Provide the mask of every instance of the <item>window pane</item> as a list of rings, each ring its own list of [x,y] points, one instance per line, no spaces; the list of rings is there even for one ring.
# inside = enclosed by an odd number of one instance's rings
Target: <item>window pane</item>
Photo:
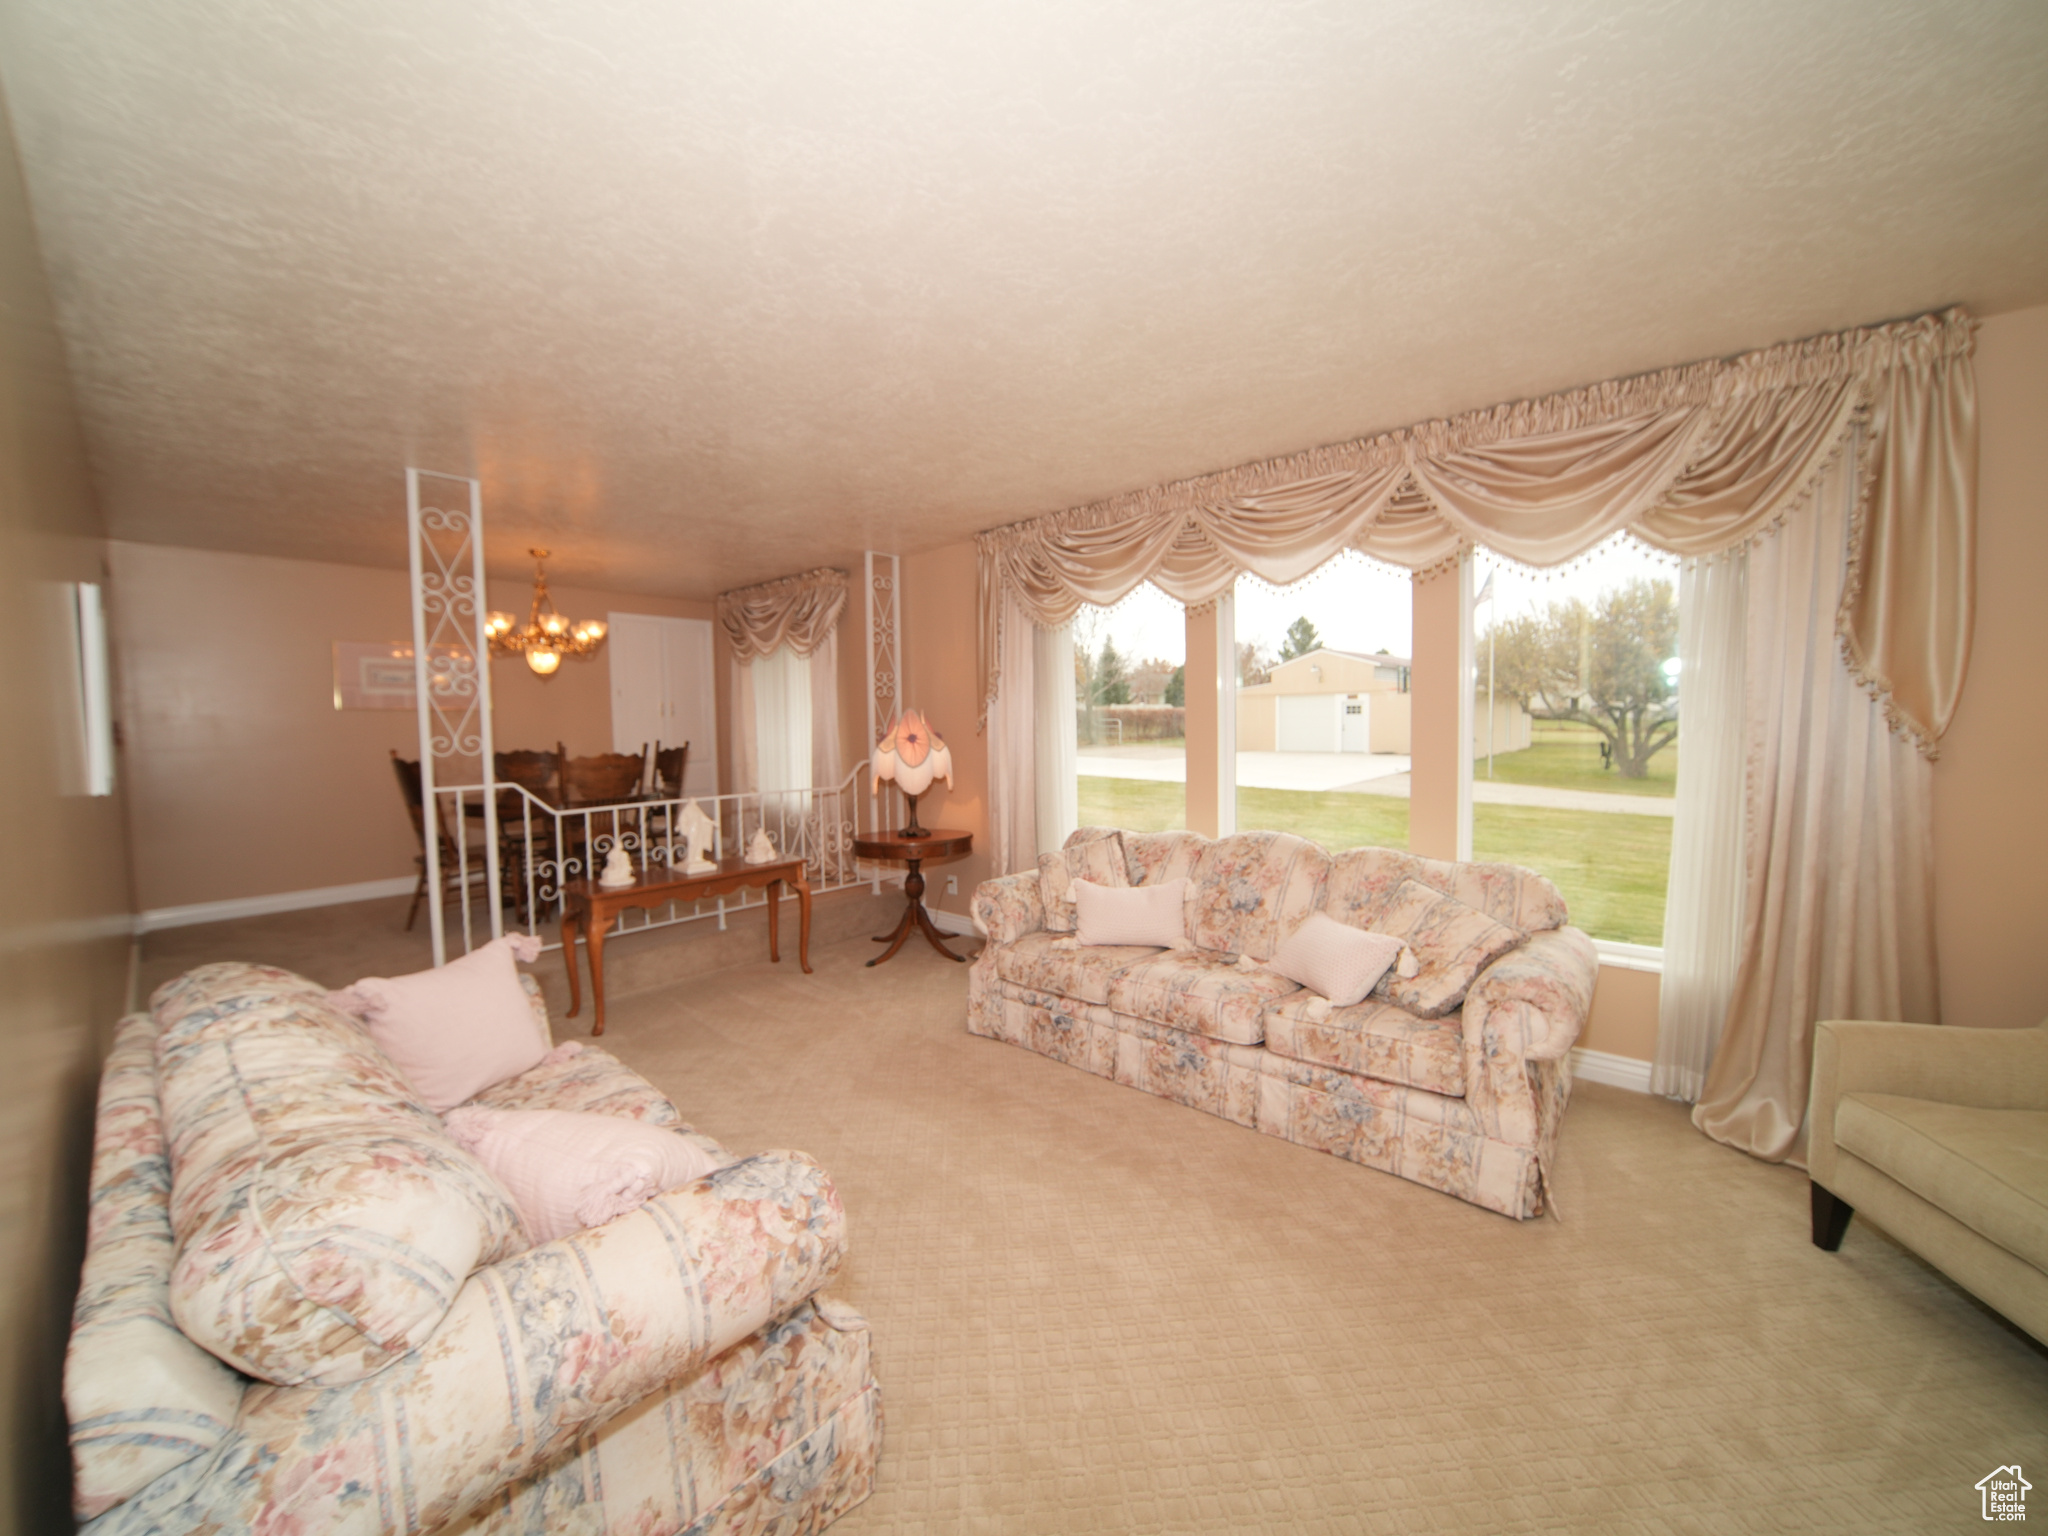
[[[1332,851],[1364,845],[1405,848],[1408,842],[1411,577],[1346,552],[1284,589],[1247,576],[1236,583],[1235,607],[1238,656],[1236,810],[1239,830],[1285,830],[1312,839]]]
[[[1079,825],[1111,826],[1135,832],[1186,828],[1184,690],[1185,615],[1183,606],[1146,583],[1113,609],[1083,607],[1073,622],[1074,639],[1078,800]]]
[[[1678,762],[1677,573],[1671,561],[1619,540],[1562,573],[1534,573],[1478,552],[1474,572],[1473,857],[1525,865],[1547,875],[1563,892],[1574,923],[1596,938],[1656,946],[1661,942]]]

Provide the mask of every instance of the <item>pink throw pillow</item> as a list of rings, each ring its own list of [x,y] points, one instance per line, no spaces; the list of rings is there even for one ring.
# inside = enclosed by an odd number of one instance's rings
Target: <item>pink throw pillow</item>
[[[1351,927],[1320,912],[1313,913],[1283,941],[1267,967],[1327,999],[1335,1007],[1351,1007],[1361,1002],[1391,966],[1402,959],[1406,947],[1400,937]],[[1414,964],[1411,956],[1403,974],[1413,974]]]
[[[511,935],[494,941],[443,967],[396,978],[367,978],[329,996],[329,1001],[360,1019],[374,1040],[436,1113],[443,1113],[491,1086],[537,1066],[550,1047],[519,979],[514,960],[530,962],[538,957],[541,941],[530,935]]]
[[[672,1130],[607,1114],[560,1110],[503,1110],[471,1106],[453,1110],[445,1119],[450,1137],[473,1153],[509,1191],[535,1243],[548,1242],[609,1221],[638,1208],[653,1195],[688,1184],[721,1166],[709,1153]]]
[[[1181,878],[1157,886],[1117,887],[1099,885],[1084,878],[1070,882],[1077,914],[1076,941],[1083,946],[1132,945],[1187,947],[1184,906],[1187,881]]]

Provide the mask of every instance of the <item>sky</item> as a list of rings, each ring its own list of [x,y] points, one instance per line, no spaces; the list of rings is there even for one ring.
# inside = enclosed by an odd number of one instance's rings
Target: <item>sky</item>
[[[1309,617],[1324,644],[1334,649],[1411,656],[1411,583],[1408,573],[1381,566],[1347,550],[1304,579],[1284,588],[1274,588],[1252,576],[1239,579],[1235,617],[1238,640],[1258,640],[1269,654],[1277,655],[1288,626],[1299,616]],[[1503,620],[1572,596],[1592,597],[1607,587],[1639,575],[1676,579],[1676,563],[1618,538],[1565,567],[1544,572],[1497,559],[1482,549],[1475,555],[1474,593],[1494,574],[1494,604]],[[1146,583],[1113,609],[1101,611],[1098,634],[1107,634],[1125,656],[1139,660],[1160,659],[1178,667],[1185,660],[1185,627],[1181,605]],[[1481,606],[1474,617],[1482,633],[1490,620]]]

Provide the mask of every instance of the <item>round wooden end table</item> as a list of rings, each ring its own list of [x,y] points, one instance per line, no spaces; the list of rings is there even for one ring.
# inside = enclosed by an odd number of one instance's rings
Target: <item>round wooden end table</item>
[[[925,836],[909,837],[900,832],[885,831],[856,836],[853,845],[857,857],[872,860],[902,862],[908,866],[904,886],[907,902],[905,913],[893,931],[874,940],[889,945],[883,954],[865,963],[871,968],[894,956],[913,931],[921,931],[935,948],[947,958],[964,964],[966,957],[947,950],[921,899],[927,885],[919,868],[922,862],[956,858],[972,852],[972,834],[961,830],[933,829]]]

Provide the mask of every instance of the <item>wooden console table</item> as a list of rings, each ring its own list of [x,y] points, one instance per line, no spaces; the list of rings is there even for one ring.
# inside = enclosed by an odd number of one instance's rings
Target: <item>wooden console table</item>
[[[791,858],[753,865],[737,857],[720,860],[715,870],[694,874],[657,865],[645,867],[632,884],[609,888],[588,879],[573,880],[565,886],[562,934],[570,997],[569,1018],[578,1014],[581,999],[575,943],[580,932],[588,946],[594,998],[593,1037],[604,1031],[604,984],[602,962],[604,937],[623,909],[650,909],[670,902],[718,897],[745,888],[765,889],[770,958],[779,964],[779,912],[782,884],[787,883],[797,896],[800,912],[799,960],[803,972],[811,973],[808,955],[812,895],[801,859]]]
[[[857,857],[881,861],[899,861],[907,864],[905,883],[907,906],[903,917],[892,933],[875,938],[876,943],[889,943],[888,950],[866,963],[871,968],[894,956],[914,930],[921,931],[945,958],[964,963],[966,957],[948,950],[921,900],[926,884],[920,870],[921,861],[954,858],[971,852],[972,834],[964,831],[935,829],[925,836],[908,837],[899,832],[883,831],[855,837],[853,845]]]

